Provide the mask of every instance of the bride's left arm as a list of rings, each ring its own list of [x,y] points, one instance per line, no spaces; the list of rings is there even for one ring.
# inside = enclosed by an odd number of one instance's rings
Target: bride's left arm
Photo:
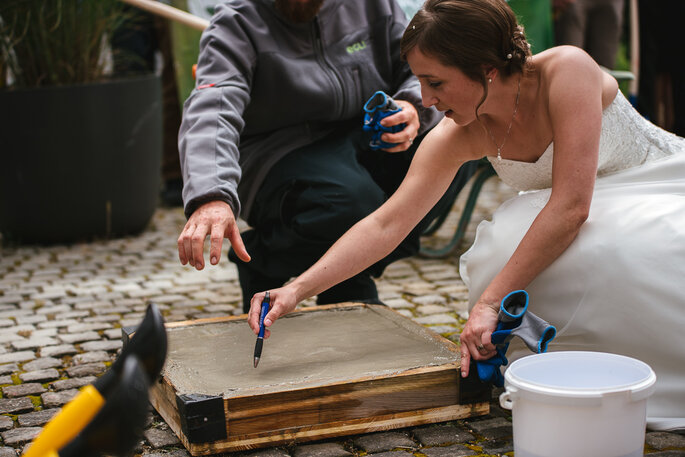
[[[462,348],[467,347],[470,356],[477,360],[488,359],[494,355],[495,348],[490,341],[493,325],[493,314],[497,313],[502,298],[509,292],[527,287],[530,282],[564,252],[574,239],[588,216],[594,185],[597,167],[602,111],[602,71],[583,51],[573,48],[563,49],[558,61],[549,63],[548,74],[549,114],[553,130],[554,154],[551,197],[536,218],[507,263],[491,282],[472,309],[467,323],[461,335]],[[468,374],[468,359],[462,365]],[[479,352],[477,346],[481,344],[486,347]]]

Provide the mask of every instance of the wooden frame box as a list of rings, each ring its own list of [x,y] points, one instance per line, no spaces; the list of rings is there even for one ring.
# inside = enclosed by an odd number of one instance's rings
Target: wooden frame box
[[[460,358],[457,345],[394,311],[381,305],[344,304],[302,309],[283,317],[272,327],[272,337],[265,341],[259,368],[252,367],[255,336],[247,326],[245,316],[207,319],[167,324],[169,350],[162,378],[151,387],[151,402],[193,456],[257,448],[417,425],[487,414],[489,410],[490,387],[474,378],[460,379]]]

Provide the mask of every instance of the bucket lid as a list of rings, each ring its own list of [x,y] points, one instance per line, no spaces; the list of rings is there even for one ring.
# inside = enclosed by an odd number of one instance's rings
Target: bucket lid
[[[621,392],[628,392],[633,401],[643,400],[653,393],[656,376],[650,366],[637,359],[610,353],[578,351],[565,351],[530,355],[512,363],[505,373],[505,382],[507,390],[518,391],[524,396],[543,396],[556,398],[562,403],[566,399],[600,399],[606,395]]]

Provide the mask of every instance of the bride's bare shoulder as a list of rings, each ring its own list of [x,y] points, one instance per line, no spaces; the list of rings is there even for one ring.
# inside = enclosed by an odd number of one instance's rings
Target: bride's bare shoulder
[[[548,76],[561,72],[574,74],[579,72],[581,73],[589,71],[600,73],[601,69],[588,53],[582,49],[574,46],[565,45],[551,48],[534,55],[531,60],[534,69]]]
[[[595,86],[602,95],[602,103],[605,108],[614,98],[618,89],[618,83],[610,74],[602,69],[587,52],[580,48],[573,46],[558,46],[544,51],[532,57],[533,68],[538,72],[548,88],[554,82],[563,87],[583,87],[587,90]]]

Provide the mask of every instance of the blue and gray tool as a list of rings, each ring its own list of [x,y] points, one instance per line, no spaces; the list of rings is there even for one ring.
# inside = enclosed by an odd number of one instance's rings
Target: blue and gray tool
[[[498,324],[491,336],[491,341],[496,347],[497,354],[488,360],[476,362],[479,378],[483,381],[491,381],[496,387],[502,387],[505,382],[500,370],[500,366],[509,364],[505,356],[511,339],[515,336],[521,338],[529,349],[537,354],[546,352],[548,343],[556,336],[556,328],[526,309],[529,303],[529,297],[527,292],[523,290],[517,290],[506,295],[502,300],[498,316]]]
[[[382,125],[381,120],[402,110],[402,109],[392,98],[382,91],[377,91],[365,104],[363,108],[365,112],[363,128],[364,131],[372,132],[372,137],[369,143],[370,148],[374,150],[381,149],[388,149],[394,147],[398,143],[387,143],[380,138],[383,133],[395,133],[401,131],[405,128],[406,124],[402,123],[388,127]]]

